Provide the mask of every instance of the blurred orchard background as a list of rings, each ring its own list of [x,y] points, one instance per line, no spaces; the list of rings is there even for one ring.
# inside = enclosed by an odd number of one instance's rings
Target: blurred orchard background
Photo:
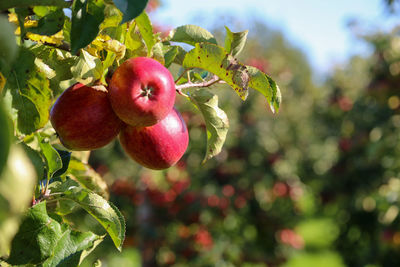
[[[284,97],[279,115],[273,115],[268,109],[262,96],[254,91],[246,102],[242,102],[232,90],[222,90],[220,85],[212,87],[220,96],[221,106],[228,114],[230,125],[227,141],[221,154],[205,164],[201,164],[206,143],[205,128],[201,115],[182,97],[178,96],[177,105],[188,125],[190,136],[190,145],[184,157],[176,166],[164,171],[151,171],[140,166],[125,156],[117,141],[92,153],[89,162],[109,183],[111,201],[119,207],[127,220],[127,236],[122,253],[116,251],[111,241],[103,242],[85,262],[86,266],[93,266],[93,259],[100,256],[103,266],[252,266],[319,267],[363,266],[367,267],[400,266],[400,218],[399,214],[400,174],[400,26],[400,4],[394,0],[346,1],[199,1],[193,4],[189,1],[152,0],[147,8],[156,30],[166,34],[176,26],[190,23],[204,27],[223,40],[226,25],[235,31],[249,30],[249,40],[240,59],[244,63],[258,67],[272,76],[279,84]],[[94,223],[82,215],[81,220],[88,224]]]

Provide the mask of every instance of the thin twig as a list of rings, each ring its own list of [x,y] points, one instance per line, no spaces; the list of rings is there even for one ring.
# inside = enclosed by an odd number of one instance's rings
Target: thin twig
[[[189,69],[184,69],[184,70],[180,75],[175,81],[175,84],[181,79],[188,70],[191,70]]]
[[[71,52],[70,45],[64,41],[63,40],[61,44],[56,44],[48,43],[44,43],[45,45],[53,47],[58,49],[63,50],[67,52]]]
[[[176,90],[179,94],[183,94],[182,91],[183,89],[201,87],[208,87],[217,83],[225,83],[217,76],[213,76],[213,78],[207,81],[199,83],[195,83],[189,82],[184,84],[178,85],[175,86]]]

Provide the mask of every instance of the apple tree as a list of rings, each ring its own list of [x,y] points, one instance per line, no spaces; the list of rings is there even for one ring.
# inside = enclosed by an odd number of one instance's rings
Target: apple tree
[[[169,131],[172,124],[185,123],[181,117],[172,122],[162,122],[169,112],[179,112],[174,107],[175,96],[186,100],[195,106],[204,119],[207,133],[205,161],[217,155],[221,150],[228,132],[229,122],[226,114],[218,105],[218,98],[212,89],[215,84],[224,83],[230,86],[242,100],[246,100],[250,88],[262,94],[272,112],[278,112],[281,100],[279,88],[272,78],[258,69],[239,62],[236,58],[246,43],[247,31],[233,32],[226,27],[225,43],[220,44],[210,32],[198,26],[186,25],[173,29],[166,37],[156,32],[145,9],[149,1],[107,0],[20,0],[0,2],[0,90],[1,94],[0,119],[0,266],[34,265],[47,266],[78,266],[89,253],[108,236],[113,242],[117,250],[121,250],[125,237],[125,220],[118,208],[108,200],[107,183],[88,163],[90,150],[100,148],[113,139],[124,129],[128,129],[121,137],[129,155],[139,153],[130,151],[139,132],[153,142],[156,134],[160,141],[152,143],[155,150],[164,144],[182,146],[181,137],[175,138],[181,133]],[[113,82],[121,87],[134,87],[124,84],[136,78],[131,72],[119,71],[126,61],[141,57],[151,59],[171,73],[172,81],[168,87],[170,98],[159,107],[170,106],[168,111],[148,126],[127,125],[117,111],[126,99],[111,98],[109,92],[110,86]],[[86,212],[103,229],[86,229],[73,219],[77,210]],[[157,86],[151,81],[141,97],[149,99],[157,94]],[[150,80],[160,75],[145,62],[140,71],[145,71]],[[185,151],[187,143],[176,157],[173,146],[164,157],[171,155],[178,158],[164,168],[176,163]],[[139,148],[142,158],[152,152],[147,142]],[[156,99],[152,105],[158,105],[160,101]],[[163,138],[170,133],[169,139]],[[154,157],[161,157],[156,152]]]

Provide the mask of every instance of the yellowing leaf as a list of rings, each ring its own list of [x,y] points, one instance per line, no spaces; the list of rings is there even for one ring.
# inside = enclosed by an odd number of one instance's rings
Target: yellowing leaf
[[[118,60],[124,57],[126,49],[125,45],[116,40],[112,39],[111,38],[110,36],[101,34],[102,35],[97,36],[95,40],[94,39],[87,51],[91,54],[98,57],[100,51],[105,50],[110,51],[116,54],[116,59]]]
[[[8,15],[8,19],[10,22],[15,24],[18,25],[18,21],[17,14],[15,13],[9,13]]]
[[[45,43],[52,44],[61,45],[64,38],[63,33],[62,31],[59,32],[51,36],[48,36],[36,34],[28,32],[26,36],[31,40],[34,41],[41,43]]]
[[[6,79],[0,71],[0,94],[1,94],[6,82]]]

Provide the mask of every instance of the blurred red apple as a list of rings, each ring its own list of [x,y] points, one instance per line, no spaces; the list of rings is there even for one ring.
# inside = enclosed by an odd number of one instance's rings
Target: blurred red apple
[[[159,121],[166,117],[173,107],[175,100],[175,84],[172,76],[168,69],[154,59],[142,57],[136,57],[128,60],[118,67],[114,73],[109,84],[109,97],[113,108],[118,117],[126,123],[133,126],[150,126],[155,124]]]
[[[151,169],[165,169],[175,164],[182,156],[186,150],[189,141],[187,128],[185,123],[179,112],[174,107],[169,114],[162,120],[153,126],[143,127],[135,127],[128,125],[122,130],[119,137],[122,146],[130,157],[140,164]]]
[[[93,150],[104,146],[111,142],[116,137],[120,131],[123,123],[116,115],[112,109],[107,94],[107,90],[103,87],[89,87],[77,82],[62,93],[53,106],[50,112],[50,120],[60,139],[64,146],[71,150]]]

